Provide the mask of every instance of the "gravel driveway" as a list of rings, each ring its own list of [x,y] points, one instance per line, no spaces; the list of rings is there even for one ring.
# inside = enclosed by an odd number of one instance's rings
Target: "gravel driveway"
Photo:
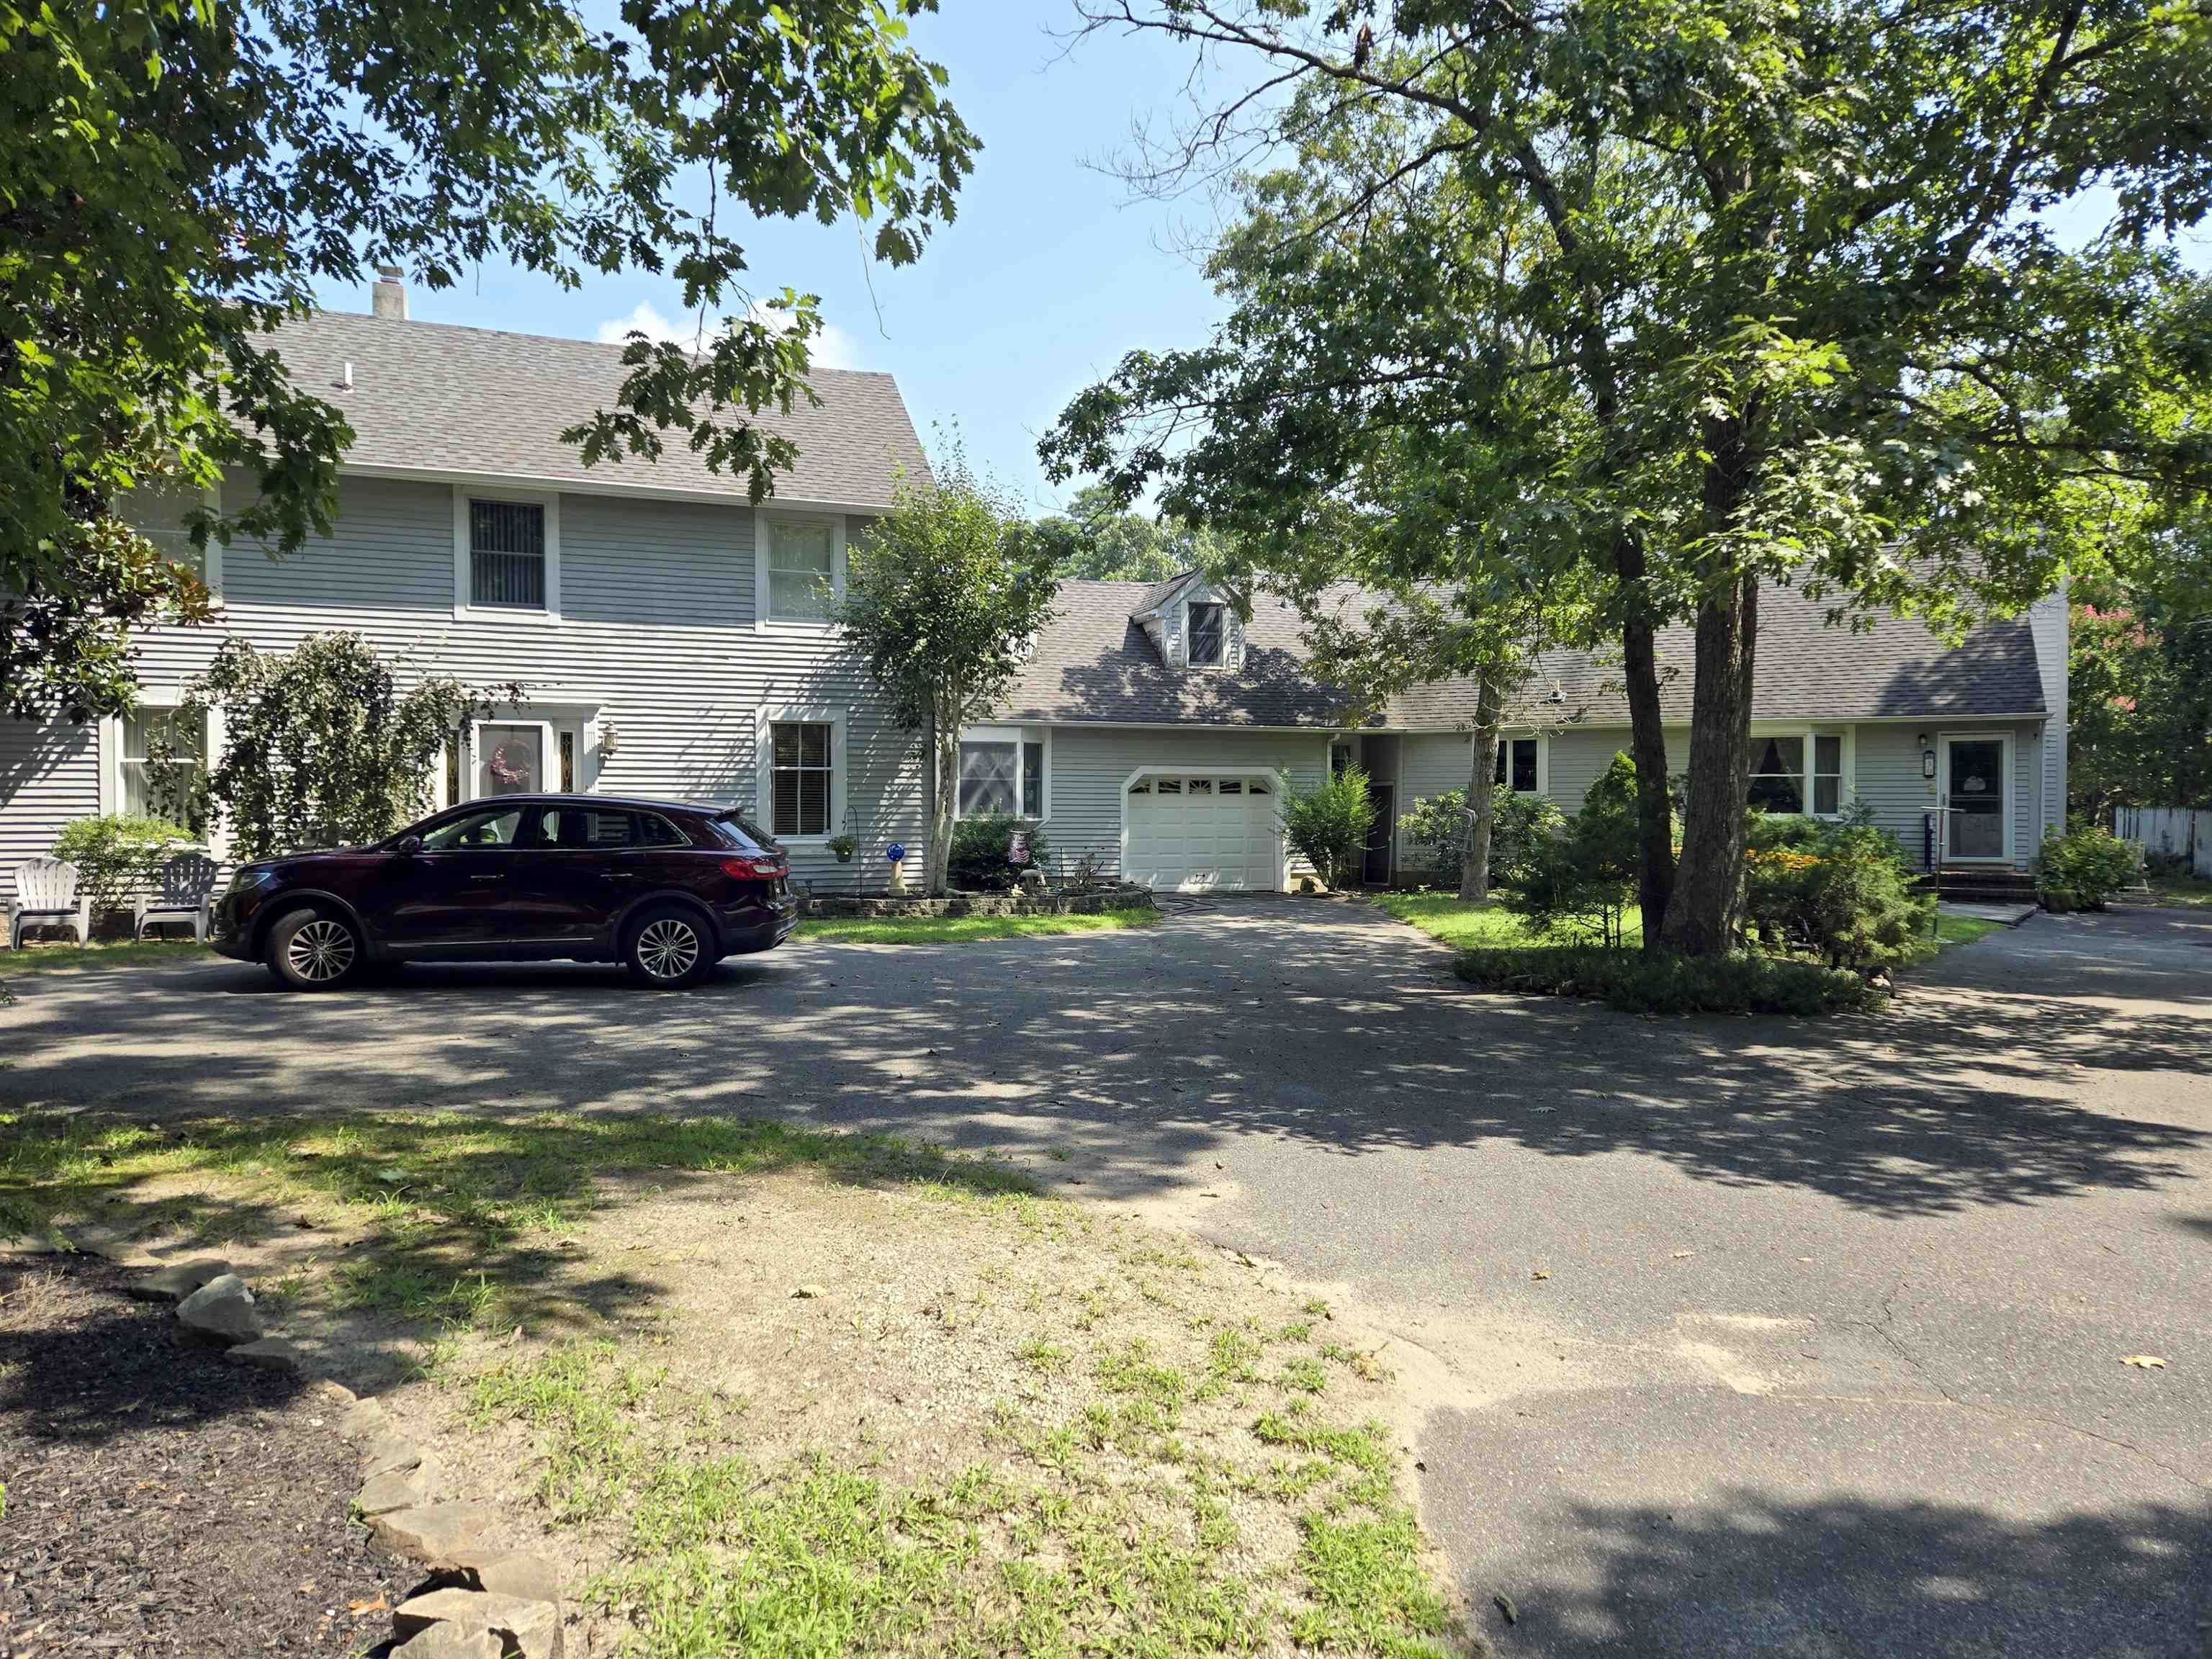
[[[414,970],[398,982],[311,999],[279,994],[262,971],[227,963],[29,977],[0,1021],[0,1101],[163,1111],[476,1104],[789,1115],[1002,1151],[1097,1201],[1162,1212],[1376,1309],[1422,1362],[1424,1510],[1477,1603],[1510,1595],[1521,1622],[1486,1621],[1502,1654],[2200,1656],[2212,1590],[2212,916],[2170,912],[2042,919],[1951,953],[1884,1015],[1835,1022],[1649,1020],[1574,1005],[1467,994],[1430,942],[1363,905],[1285,900],[1186,906],[1158,930],[930,949],[801,944],[726,968],[697,994],[643,994],[608,970],[568,966]]]

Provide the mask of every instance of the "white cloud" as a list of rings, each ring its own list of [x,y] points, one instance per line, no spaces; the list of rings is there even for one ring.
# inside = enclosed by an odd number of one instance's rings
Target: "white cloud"
[[[629,314],[602,322],[596,333],[600,343],[623,343],[632,331],[641,332],[654,340],[690,343],[697,335],[696,319],[690,319],[681,327],[669,320],[648,301],[641,301]]]
[[[629,314],[601,322],[596,335],[601,343],[622,343],[634,331],[644,333],[648,338],[690,346],[699,343],[698,323],[696,313],[679,323],[670,320],[648,301],[641,301]],[[812,341],[811,360],[815,367],[833,369],[852,369],[860,368],[858,343],[849,332],[833,325],[823,325]],[[787,324],[786,314],[755,301],[748,314],[780,329]],[[719,325],[710,319],[710,331]]]

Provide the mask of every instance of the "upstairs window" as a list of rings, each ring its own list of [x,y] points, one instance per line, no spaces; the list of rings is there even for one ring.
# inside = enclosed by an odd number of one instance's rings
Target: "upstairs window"
[[[770,519],[762,520],[767,530],[768,617],[778,621],[820,622],[827,619],[836,591],[836,538],[835,524],[828,520]]]
[[[1495,784],[1515,793],[1535,793],[1538,788],[1538,740],[1531,737],[1500,740],[1498,748]]]
[[[771,726],[770,832],[775,837],[830,835],[833,787],[835,726],[827,721],[775,722]]]
[[[1218,603],[1193,603],[1188,608],[1188,663],[1194,666],[1219,665],[1224,660],[1224,606]]]
[[[545,508],[541,503],[471,500],[469,514],[470,604],[481,607],[542,611],[546,609],[546,557]]]

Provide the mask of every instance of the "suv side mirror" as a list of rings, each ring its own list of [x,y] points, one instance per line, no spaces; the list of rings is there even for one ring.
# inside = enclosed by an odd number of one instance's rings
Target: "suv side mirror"
[[[402,855],[411,856],[420,853],[422,848],[422,842],[419,836],[410,834],[402,837],[395,845],[393,850]]]

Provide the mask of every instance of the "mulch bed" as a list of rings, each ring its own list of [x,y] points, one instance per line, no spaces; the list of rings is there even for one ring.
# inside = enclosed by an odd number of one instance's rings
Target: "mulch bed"
[[[170,1308],[127,1299],[125,1271],[89,1257],[0,1258],[0,1658],[360,1654],[388,1630],[388,1611],[421,1575],[388,1559],[348,1516],[359,1478],[356,1455],[335,1435],[336,1407],[313,1382],[234,1365],[181,1338]]]

